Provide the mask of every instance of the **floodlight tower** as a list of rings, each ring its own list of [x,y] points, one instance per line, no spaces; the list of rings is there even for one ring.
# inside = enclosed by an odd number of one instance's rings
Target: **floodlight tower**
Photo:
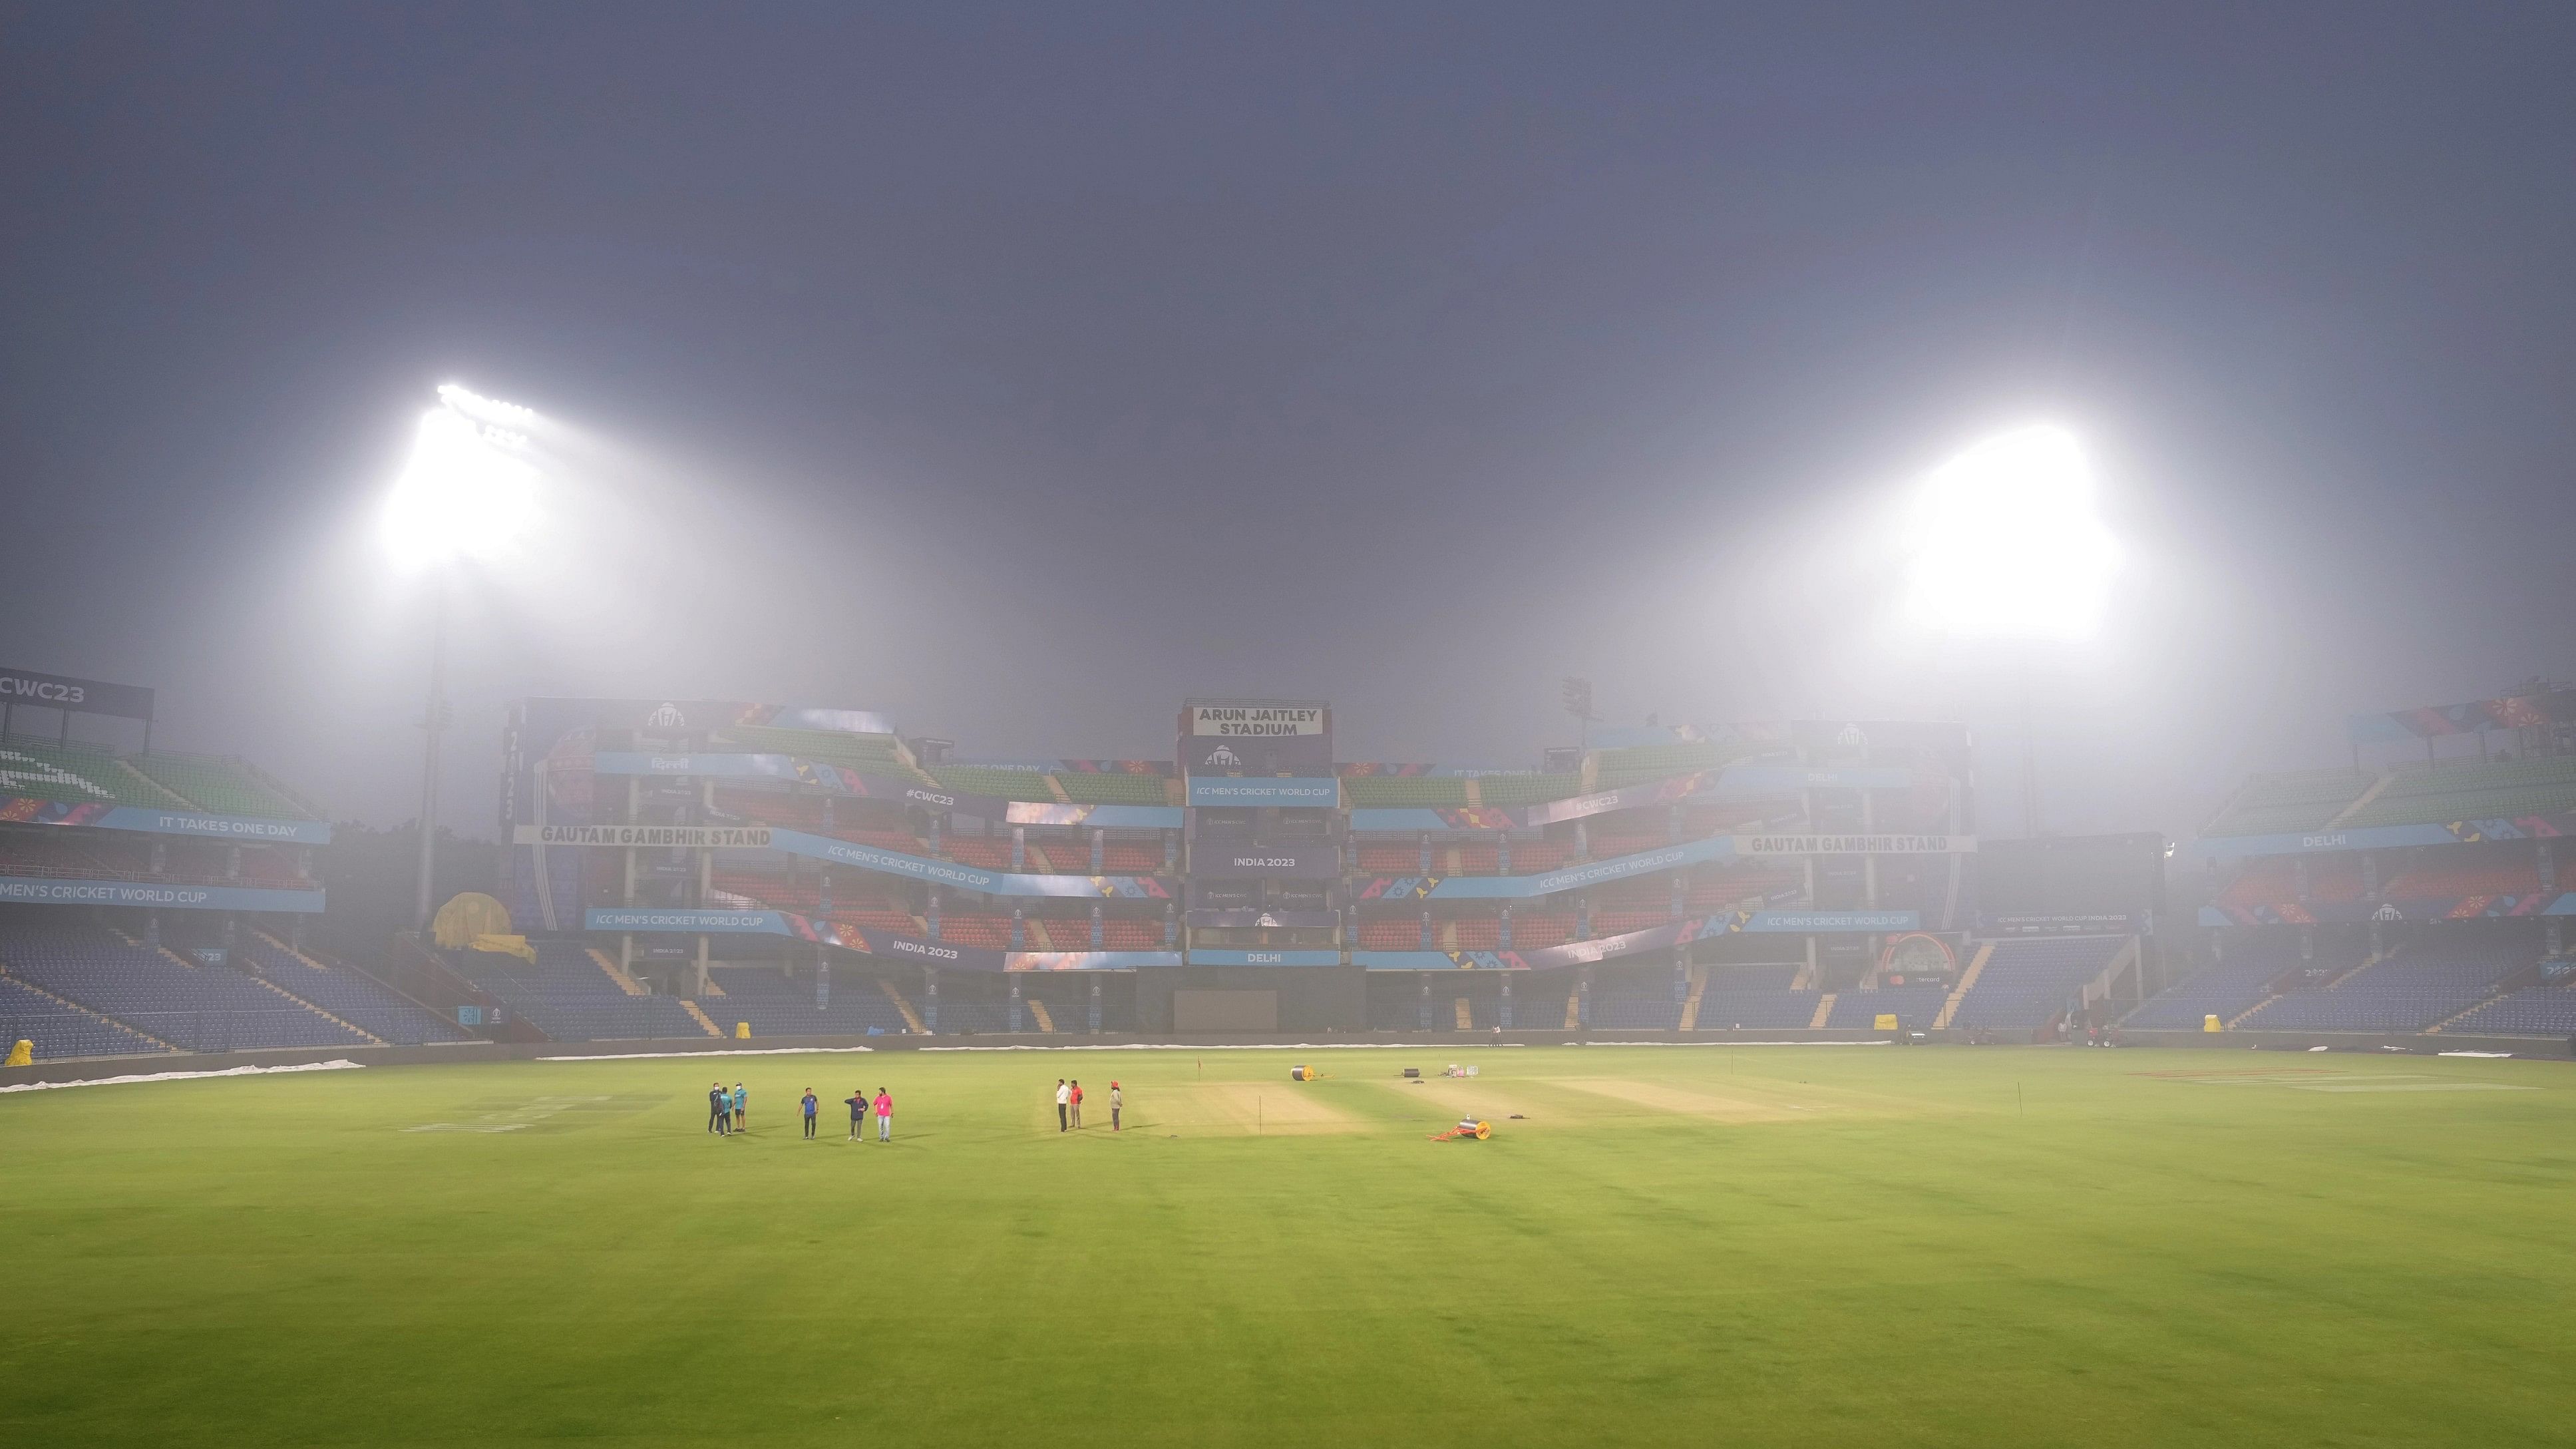
[[[426,933],[431,918],[442,738],[448,717],[445,674],[448,597],[457,571],[468,562],[497,558],[534,520],[537,469],[530,456],[527,429],[538,420],[532,410],[482,397],[452,383],[438,389],[439,403],[420,418],[410,459],[387,499],[382,519],[382,541],[399,570],[427,574],[432,606],[431,656],[427,700],[415,920],[416,928]]]
[[[2031,681],[2032,653],[2043,641],[2081,642],[2098,629],[2120,556],[2119,546],[2094,511],[2094,475],[2080,442],[2063,428],[2035,424],[1985,440],[1931,473],[1917,498],[1911,532],[1908,611],[1917,625],[1957,637],[2012,642],[2021,679],[2023,824],[2026,835],[2037,836],[2040,820]]]

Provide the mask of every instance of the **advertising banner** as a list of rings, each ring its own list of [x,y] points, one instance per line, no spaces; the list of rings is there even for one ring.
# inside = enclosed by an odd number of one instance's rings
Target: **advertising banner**
[[[1704,771],[1526,806],[1520,812],[1525,825],[1539,826],[1625,809],[1674,803],[1701,789],[1712,777]]]
[[[1350,810],[1350,828],[1356,832],[1501,832],[1522,829],[1519,812],[1502,807],[1363,807]]]
[[[749,849],[772,848],[777,831],[765,826],[598,825],[520,825],[512,830],[513,845],[592,846],[623,848]]]
[[[1340,855],[1334,845],[1305,843],[1285,846],[1212,847],[1194,843],[1188,858],[1193,876],[1225,878],[1267,877],[1318,880],[1336,879],[1340,874]]]
[[[0,876],[0,902],[317,914],[324,910],[325,891],[227,886],[163,885],[132,882]]]
[[[2115,912],[2094,913],[2012,913],[1980,914],[1980,929],[1990,935],[2126,935],[2139,933],[2144,925],[2143,915]]]
[[[1193,775],[1186,783],[1186,801],[1192,807],[1215,807],[1234,806],[1335,808],[1339,803],[1339,779],[1328,775],[1304,777],[1229,777],[1218,775]]]
[[[1899,768],[1844,768],[1808,767],[1791,764],[1742,764],[1728,767],[1717,775],[1713,793],[1723,796],[1758,797],[1817,789],[1852,790],[1894,790],[1910,788],[1915,782],[1912,772]]]
[[[1713,837],[1529,876],[1423,877],[1382,877],[1369,880],[1359,888],[1358,899],[1525,899],[1735,857],[1732,837]]]
[[[1101,951],[1097,952],[1008,952],[1005,969],[1009,971],[1057,971],[1130,970],[1153,967],[1171,967],[1183,964],[1182,953],[1175,951]]]
[[[1286,949],[1216,949],[1192,948],[1187,953],[1187,964],[1221,966],[1293,966],[1298,967],[1337,966],[1343,963],[1342,952],[1332,949],[1310,950]]]
[[[597,931],[686,933],[691,934],[792,934],[786,924],[786,912],[775,910],[743,910],[672,908],[594,908],[585,913],[585,929]]]
[[[1077,804],[1010,801],[1005,818],[1008,823],[1067,826],[1078,825],[1108,829],[1183,829],[1185,821],[1182,807],[1108,804]]]
[[[1976,837],[1940,835],[1871,833],[1867,834],[1760,834],[1733,836],[1735,854],[1745,857],[1834,855],[1865,855],[1882,856],[1960,854],[1976,852]]]
[[[1331,910],[1307,910],[1195,908],[1185,912],[1185,924],[1195,928],[1297,928],[1330,930],[1340,923],[1339,913]]]
[[[234,842],[325,845],[331,841],[331,826],[323,822],[223,816],[90,802],[77,804],[23,797],[0,797],[0,822],[50,824],[229,840]]]
[[[2540,815],[2256,835],[2204,837],[2194,842],[2193,852],[2206,859],[2221,860],[2258,856],[2362,850],[2500,840],[2546,838],[2576,834],[2576,811]]]
[[[0,667],[0,703],[150,721],[153,717],[153,690],[146,688]]]
[[[1588,964],[1624,956],[1662,951],[1710,936],[1740,932],[1818,934],[1915,930],[1920,916],[1914,912],[1730,912],[1557,947],[1477,951],[1353,951],[1352,961],[1370,970],[1470,969],[1475,970],[1529,970]]]
[[[1108,898],[1171,899],[1167,884],[1155,877],[1021,874],[988,870],[775,827],[769,831],[771,848],[793,854],[992,895]]]
[[[905,959],[961,969],[995,971],[1003,969],[1004,952],[814,920],[797,913],[773,909],[592,908],[584,914],[588,930],[696,935],[745,934],[786,936],[889,959]]]

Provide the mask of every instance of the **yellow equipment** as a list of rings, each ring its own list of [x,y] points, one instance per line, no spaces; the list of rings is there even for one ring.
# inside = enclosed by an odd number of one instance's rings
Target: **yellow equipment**
[[[477,892],[463,892],[452,897],[439,907],[432,919],[431,928],[434,943],[442,949],[462,949],[473,945],[477,936],[507,936],[513,929],[508,909],[491,895]]]
[[[1291,1081],[1311,1081],[1320,1079],[1326,1075],[1319,1070],[1303,1065],[1292,1066],[1291,1073]]]
[[[2223,1024],[2220,1017],[2215,1014],[2205,1014],[2202,1030],[2206,1033],[2218,1033],[2223,1031]]]
[[[1888,1013],[1875,1014],[1873,1030],[1882,1031],[1894,1031],[1900,1029],[1899,1019],[1897,1015]]]
[[[1461,1140],[1488,1140],[1492,1134],[1490,1123],[1481,1119],[1461,1120],[1454,1128],[1434,1135],[1429,1140],[1438,1141]]]
[[[738,1021],[736,1025],[735,1036],[737,1040],[746,1040],[751,1038],[752,1033],[748,1022]]]
[[[32,1041],[27,1039],[18,1039],[10,1048],[7,1055],[5,1065],[10,1066],[27,1066],[32,1064]]]

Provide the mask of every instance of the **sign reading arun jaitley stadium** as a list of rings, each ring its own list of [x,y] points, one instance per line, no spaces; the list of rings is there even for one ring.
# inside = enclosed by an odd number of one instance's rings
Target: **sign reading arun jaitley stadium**
[[[1260,737],[1327,734],[1326,711],[1322,706],[1294,705],[1239,705],[1209,704],[1192,706],[1192,734],[1201,736]]]

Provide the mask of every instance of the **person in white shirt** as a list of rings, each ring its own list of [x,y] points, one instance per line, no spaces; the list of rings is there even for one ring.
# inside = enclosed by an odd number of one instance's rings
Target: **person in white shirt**
[[[1069,1121],[1070,1089],[1068,1083],[1060,1078],[1055,1091],[1055,1103],[1058,1113],[1060,1134],[1068,1129]]]

